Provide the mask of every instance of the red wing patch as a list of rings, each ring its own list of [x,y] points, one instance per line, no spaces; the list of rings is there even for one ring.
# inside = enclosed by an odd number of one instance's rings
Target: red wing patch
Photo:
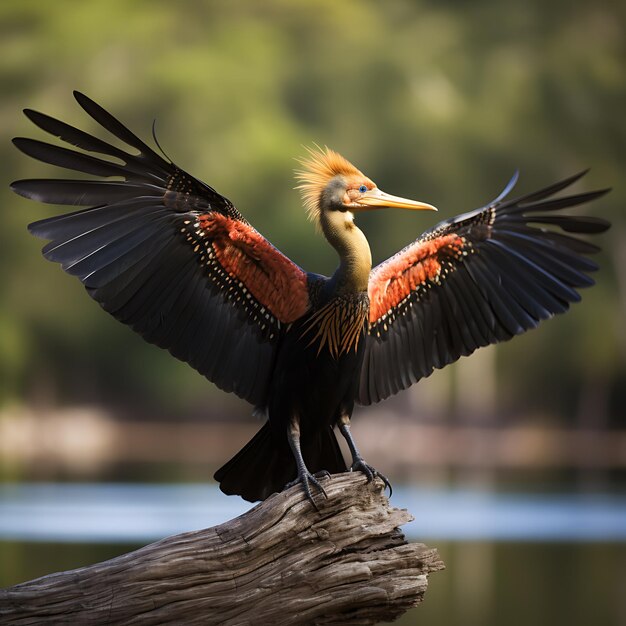
[[[429,282],[438,282],[441,271],[441,257],[443,253],[452,257],[462,256],[465,239],[455,234],[449,234],[426,241],[419,241],[409,246],[376,268],[371,274],[368,289],[370,301],[370,323],[373,324],[400,304],[415,290]]]
[[[227,273],[233,278],[241,282],[257,301],[266,308],[282,323],[291,323],[304,315],[309,307],[309,300],[307,284],[307,273],[281,253],[251,226],[243,222],[229,218],[219,213],[209,213],[198,217],[199,227],[211,242],[216,259]]]

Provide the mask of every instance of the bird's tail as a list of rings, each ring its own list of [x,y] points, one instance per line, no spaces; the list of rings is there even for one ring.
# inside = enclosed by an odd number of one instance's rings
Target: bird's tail
[[[286,484],[297,477],[295,460],[286,440],[278,442],[273,434],[268,421],[251,440],[229,461],[216,472],[213,478],[220,483],[220,490],[229,495],[238,495],[251,502],[263,500],[273,493],[281,491]],[[325,470],[331,473],[339,473],[347,470],[343,457],[333,430],[329,427],[322,429],[302,442],[302,451],[305,462],[310,472],[314,473]]]

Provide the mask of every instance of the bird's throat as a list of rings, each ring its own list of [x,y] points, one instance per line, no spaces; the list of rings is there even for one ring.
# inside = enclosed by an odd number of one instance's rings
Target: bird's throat
[[[367,292],[372,262],[370,247],[364,234],[354,223],[352,214],[348,212],[334,211],[322,212],[320,221],[323,232],[329,242],[336,250],[340,258],[340,265],[333,277],[336,283],[337,293],[352,293]]]

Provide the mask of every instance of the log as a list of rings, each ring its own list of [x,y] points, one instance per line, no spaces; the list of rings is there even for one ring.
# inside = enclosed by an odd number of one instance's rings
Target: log
[[[428,574],[445,567],[435,549],[406,541],[399,528],[413,518],[407,511],[390,507],[380,479],[368,484],[361,473],[344,473],[322,480],[328,497],[316,496],[317,510],[305,498],[299,485],[272,496],[241,516],[215,527],[170,537],[104,562],[39,578],[0,591],[0,624],[188,624],[251,625],[370,624],[393,620],[422,601],[428,582]]]

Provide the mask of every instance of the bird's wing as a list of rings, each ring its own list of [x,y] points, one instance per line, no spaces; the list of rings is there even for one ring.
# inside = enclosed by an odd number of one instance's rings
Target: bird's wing
[[[303,315],[309,307],[307,274],[276,249],[247,222],[229,200],[156,153],[96,103],[80,93],[74,93],[79,105],[97,122],[126,145],[124,150],[46,115],[26,109],[25,113],[36,126],[83,150],[105,156],[99,157],[29,139],[18,138],[13,141],[21,151],[40,161],[104,178],[114,177],[118,180],[19,180],[11,186],[20,195],[46,203],[91,207],[33,223],[29,228],[34,235],[51,240],[43,249],[44,256],[81,280],[91,297],[113,316],[132,327],[148,341],[170,351],[221,387],[257,405],[263,405],[281,328]]]
[[[422,378],[480,347],[506,340],[537,326],[540,321],[567,310],[570,303],[581,299],[576,289],[594,284],[588,273],[598,268],[586,255],[598,251],[597,247],[572,235],[601,233],[610,225],[599,218],[557,214],[556,210],[581,204],[597,198],[608,189],[555,198],[550,197],[580,179],[582,173],[538,191],[510,201],[504,199],[517,180],[515,175],[500,196],[487,206],[440,223],[395,255],[372,270],[369,281],[370,325],[357,399],[362,405],[377,402],[406,388]]]

